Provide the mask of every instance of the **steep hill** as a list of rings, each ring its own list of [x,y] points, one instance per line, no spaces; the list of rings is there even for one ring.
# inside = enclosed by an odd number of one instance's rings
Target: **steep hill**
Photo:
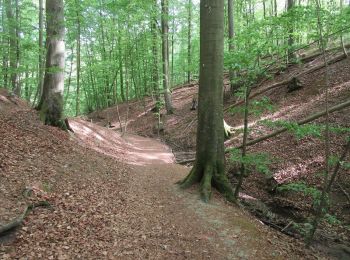
[[[257,173],[252,173],[245,181],[243,187],[243,193],[252,198],[259,199],[271,214],[277,214],[272,219],[261,213],[258,206],[254,205],[251,200],[244,200],[249,210],[267,224],[277,229],[298,237],[298,232],[290,226],[290,222],[305,222],[312,214],[312,200],[310,196],[294,192],[276,192],[276,187],[293,182],[303,182],[310,186],[321,187],[324,164],[324,142],[322,138],[307,136],[298,140],[292,132],[287,132],[249,147],[248,151],[252,153],[263,152],[269,154],[272,159],[270,169],[273,175],[272,179]],[[253,89],[251,96],[258,101],[265,95],[274,107],[273,111],[264,111],[259,115],[249,115],[250,131],[249,140],[253,140],[276,130],[261,122],[266,119],[272,121],[285,120],[296,122],[314,114],[325,110],[325,68],[323,63],[322,56],[316,56],[303,64],[291,66],[284,71],[278,71],[272,79],[265,79]],[[197,112],[190,110],[193,97],[197,95],[199,85],[195,82],[176,88],[172,93],[175,115],[167,115],[162,111],[163,130],[158,137],[157,131],[158,117],[151,111],[155,104],[151,97],[121,105],[92,113],[89,117],[93,122],[104,125],[110,122],[118,128],[120,124],[118,120],[118,110],[123,125],[128,111],[128,131],[146,136],[159,138],[171,146],[178,161],[186,161],[194,158],[197,123]],[[326,243],[329,247],[346,245],[349,252],[350,240],[350,233],[346,226],[350,224],[350,183],[350,175],[343,169],[332,191],[333,204],[330,213],[342,222],[342,226],[330,226],[325,224],[316,237],[321,250]],[[350,100],[350,58],[344,58],[343,53],[330,52],[327,58],[332,61],[329,67],[329,106],[331,107]],[[231,139],[226,141],[226,147],[234,147],[241,144],[241,130],[243,126],[243,117],[239,110],[241,101],[227,95],[229,87],[227,77],[225,83],[225,120],[235,129],[235,133]],[[350,128],[350,107],[340,110],[330,114],[330,123],[332,127]],[[331,153],[336,156],[341,153],[345,144],[345,138],[350,134],[346,131],[340,134],[331,133]],[[295,91],[288,91],[288,81],[294,77],[298,78],[303,87]],[[234,185],[236,181],[234,168],[229,164],[227,171]],[[311,123],[324,124],[326,118],[322,117]],[[235,113],[230,110],[231,106],[235,106]],[[230,154],[227,158],[229,162]]]
[[[168,148],[157,141],[132,135],[121,136],[113,130],[78,119],[70,120],[75,133],[71,134],[52,127],[42,125],[36,111],[32,110],[26,103],[2,90],[0,94],[0,202],[0,230],[20,216],[26,207],[35,207],[25,217],[23,223],[16,229],[0,234],[0,259],[9,259],[183,259],[295,259],[306,258],[315,259],[317,254],[304,248],[300,242],[269,229],[236,206],[227,204],[218,194],[214,194],[211,204],[205,204],[200,201],[196,190],[184,191],[179,190],[174,183],[188,174],[189,169],[172,163],[173,157]]]

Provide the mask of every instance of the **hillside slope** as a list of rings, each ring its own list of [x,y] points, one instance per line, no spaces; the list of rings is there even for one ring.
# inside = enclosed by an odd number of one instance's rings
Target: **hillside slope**
[[[275,186],[300,181],[312,186],[321,187],[324,164],[324,142],[322,138],[307,136],[298,140],[292,132],[286,132],[273,138],[249,147],[249,153],[257,153],[261,152],[269,154],[272,161],[270,169],[273,175],[273,183],[263,175],[254,172],[245,180],[242,192],[253,198],[257,198],[277,216],[277,220],[267,219],[258,212],[255,206],[247,205],[250,210],[262,220],[280,230],[291,232],[293,236],[300,236],[288,224],[292,222],[305,222],[312,214],[312,198],[308,195],[293,192],[283,193],[275,192]],[[325,67],[321,68],[323,60],[320,55],[304,64],[295,65],[282,72],[278,72],[273,79],[266,79],[257,87],[253,89],[254,101],[266,96],[274,106],[274,111],[264,111],[260,116],[254,115],[249,115],[250,129],[249,140],[253,140],[275,130],[262,122],[262,120],[286,120],[294,122],[301,120],[315,113],[325,110]],[[167,115],[162,110],[164,130],[158,137],[156,129],[158,118],[150,111],[154,106],[154,101],[150,98],[138,101],[130,101],[128,105],[124,103],[119,106],[119,112],[124,123],[127,109],[129,114],[128,123],[129,131],[141,135],[160,138],[172,148],[178,160],[180,161],[194,158],[197,124],[197,111],[190,111],[192,98],[197,96],[198,86],[196,81],[175,89],[172,94],[175,110],[175,115]],[[350,256],[350,231],[344,227],[350,224],[350,203],[348,194],[350,194],[350,175],[343,169],[332,191],[333,204],[330,213],[342,222],[342,226],[331,226],[325,223],[316,237],[316,245],[320,245],[320,250],[345,245],[348,249],[347,256]],[[346,58],[329,65],[329,107],[333,106],[350,100],[350,59]],[[225,94],[225,120],[237,130],[231,139],[225,142],[226,147],[234,147],[241,144],[241,130],[243,126],[243,117],[238,105],[234,113],[227,109],[240,101]],[[105,110],[92,113],[89,117],[98,124],[105,124],[109,121],[116,126],[119,126],[116,107],[112,107]],[[350,107],[330,114],[330,123],[332,127],[350,128]],[[331,133],[331,155],[338,155],[342,152],[348,132],[338,133]],[[274,84],[285,81],[297,76],[303,86],[300,90],[289,92],[286,84],[279,84],[274,88],[270,88]],[[236,182],[234,169],[229,164],[227,170],[234,186]],[[342,53],[329,53],[328,60],[340,57]],[[326,120],[322,117],[312,123],[324,124]],[[228,80],[226,76],[224,89],[229,90]],[[290,230],[283,230],[287,225]],[[230,154],[227,158],[229,163]]]
[[[299,242],[284,235],[272,231],[237,207],[226,203],[218,194],[214,194],[212,202],[208,204],[200,203],[196,189],[181,191],[173,184],[186,175],[190,169],[171,163],[172,155],[165,146],[154,140],[130,136],[123,138],[112,130],[77,119],[71,120],[75,133],[70,134],[55,128],[42,125],[36,112],[31,109],[22,101],[1,90],[0,95],[0,202],[0,226],[20,215],[25,205],[45,200],[50,203],[51,207],[34,209],[26,218],[22,226],[15,231],[0,236],[0,259],[190,259],[298,259],[303,258],[316,259],[315,253],[305,250]],[[23,190],[32,190],[29,197],[24,196]],[[142,152],[146,144],[149,149],[147,153]]]

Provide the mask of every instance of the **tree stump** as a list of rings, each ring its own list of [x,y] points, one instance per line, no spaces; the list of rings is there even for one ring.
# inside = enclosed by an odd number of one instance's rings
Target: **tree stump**
[[[298,78],[294,77],[293,77],[290,82],[289,82],[287,87],[288,93],[298,90],[302,88],[303,88],[303,86]]]

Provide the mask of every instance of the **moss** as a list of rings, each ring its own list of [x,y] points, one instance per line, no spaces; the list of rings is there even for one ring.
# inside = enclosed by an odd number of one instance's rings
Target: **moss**
[[[43,103],[41,107],[40,114],[40,118],[44,123],[46,125],[57,127],[66,131],[68,130],[67,126],[65,122],[62,118],[63,99],[60,93],[55,93],[51,95],[43,102]]]
[[[188,188],[194,184],[200,182],[200,190],[201,198],[204,202],[208,202],[211,197],[211,189],[213,185],[227,200],[231,202],[235,202],[232,188],[224,171],[223,167],[216,167],[214,163],[210,162],[207,162],[204,167],[200,166],[197,162],[185,179],[179,182],[180,187],[184,189]]]

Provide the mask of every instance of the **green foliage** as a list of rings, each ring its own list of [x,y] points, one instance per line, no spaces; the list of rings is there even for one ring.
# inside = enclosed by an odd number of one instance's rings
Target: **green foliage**
[[[306,184],[303,182],[296,182],[292,183],[284,184],[277,188],[278,191],[283,192],[289,191],[300,192],[304,194],[305,195],[310,196],[312,197],[314,201],[318,201],[320,199],[321,193],[319,190],[314,187],[311,187]]]
[[[65,85],[65,113],[69,115],[75,114],[75,101],[79,98],[81,102],[81,110],[87,112],[104,108],[128,99],[140,98],[152,92],[154,83],[161,85],[160,17],[160,7],[158,2],[137,0],[133,1],[122,0],[110,1],[103,0],[99,1],[89,0],[83,1],[65,0],[66,54]],[[293,51],[318,39],[316,8],[314,1],[297,4],[287,12],[280,7],[276,16],[270,5],[266,5],[265,15],[261,3],[254,1],[236,1],[234,9],[235,36],[232,42],[235,49],[231,52],[225,47],[225,67],[234,69],[236,76],[235,83],[243,87],[237,94],[244,99],[244,89],[253,86],[260,77],[271,77],[266,68],[273,63],[281,68],[286,67],[285,57],[288,51]],[[171,80],[173,86],[186,82],[186,74],[189,69],[193,79],[197,79],[199,72],[199,1],[192,1],[191,60],[187,62],[188,30],[188,5],[178,0],[169,0],[169,48]],[[20,28],[19,44],[20,52],[20,60],[18,69],[4,67],[0,68],[0,85],[10,87],[8,74],[13,71],[20,73],[21,85],[27,89],[21,93],[33,103],[38,87],[38,54],[46,52],[38,48],[38,5],[36,1],[19,0],[19,20],[16,25]],[[325,37],[328,45],[339,45],[338,41],[340,34],[346,39],[350,30],[346,25],[350,24],[350,8],[345,6],[341,8],[335,1],[328,1],[322,4],[321,19],[324,25],[323,31],[325,35],[345,29],[331,37]],[[4,62],[9,59],[9,36],[8,26],[17,22],[7,20],[3,5],[0,9],[4,17],[0,27],[0,49]],[[76,68],[77,60],[77,20],[81,26],[81,51],[80,97],[76,96],[77,82]],[[157,69],[153,70],[153,52],[151,22],[155,18],[156,24]],[[249,111],[258,115],[261,110],[260,104],[253,104]],[[291,33],[295,41],[290,45],[287,40]],[[159,73],[157,82],[153,82],[155,72]],[[309,48],[313,50],[318,47],[314,45]]]
[[[311,229],[312,229],[312,224],[307,222],[305,223],[293,223],[293,228],[299,232],[303,237],[305,237],[309,234]]]
[[[247,170],[247,172],[251,172],[255,171],[259,173],[261,173],[267,176],[271,176],[271,172],[269,168],[270,164],[271,165],[272,161],[269,155],[265,153],[261,153],[247,154],[246,156],[242,157],[242,155],[239,149],[233,149],[235,150],[231,151],[231,155],[230,160],[235,163],[244,164]]]
[[[272,104],[271,100],[267,97],[262,97],[261,99],[257,100],[255,100],[249,103],[249,113],[254,115],[255,116],[261,116],[261,114],[268,111],[269,112],[271,112],[275,110],[275,106]],[[243,114],[244,112],[244,107],[238,106],[230,109],[231,114]],[[244,95],[244,93],[242,93],[242,90],[240,90],[236,93],[234,94],[237,96]]]
[[[327,213],[324,217],[324,220],[330,224],[333,225],[340,225],[341,223],[341,221],[336,218],[336,216],[328,214]]]
[[[323,136],[323,132],[325,131],[326,127],[325,125],[313,123],[309,124],[300,125],[294,122],[287,121],[283,120],[274,121],[268,120],[263,120],[259,122],[268,127],[276,129],[281,128],[285,128],[290,132],[294,134],[298,140],[299,140],[307,136],[310,136],[318,138],[322,138]],[[350,128],[340,127],[335,127],[329,127],[329,131],[338,134],[350,133]]]

